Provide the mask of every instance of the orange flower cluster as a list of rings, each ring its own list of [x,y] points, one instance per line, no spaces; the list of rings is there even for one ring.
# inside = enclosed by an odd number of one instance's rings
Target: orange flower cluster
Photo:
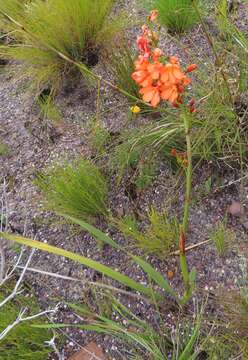
[[[174,56],[170,57],[168,63],[164,64],[159,60],[164,53],[158,48],[151,50],[150,47],[152,43],[151,37],[154,33],[150,31],[147,26],[142,26],[142,35],[138,37],[137,44],[140,54],[138,59],[135,63],[135,70],[132,75],[132,79],[141,87],[140,93],[144,101],[155,107],[163,100],[168,101],[175,106],[178,106],[182,101],[181,96],[185,88],[191,81],[186,74],[196,69],[197,65],[193,64],[188,67],[184,73],[180,67],[178,58]],[[153,10],[151,17],[153,16],[155,10]],[[154,16],[158,16],[156,12]]]

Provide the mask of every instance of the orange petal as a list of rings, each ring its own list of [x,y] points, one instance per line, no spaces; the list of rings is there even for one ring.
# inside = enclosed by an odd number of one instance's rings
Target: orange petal
[[[167,83],[169,81],[169,77],[168,72],[163,70],[161,76],[161,80],[163,83]]]
[[[143,79],[144,80],[138,83],[143,87],[146,87],[151,86],[153,82],[153,78],[151,76],[147,76],[147,77]]]
[[[175,103],[178,98],[178,94],[177,90],[173,88],[173,90],[168,100],[169,101],[172,103]]]
[[[154,95],[151,101],[151,104],[154,108],[155,107],[159,104],[160,100],[160,95],[158,90],[157,90]]]
[[[185,78],[183,80],[183,85],[187,85],[190,84],[191,80],[191,79],[185,76]]]
[[[151,102],[152,99],[155,93],[156,89],[155,87],[151,86],[144,88],[140,90],[140,93],[143,94],[143,100],[146,102]]]
[[[179,60],[178,57],[174,56],[171,56],[169,59],[170,63],[173,64],[178,64]]]
[[[168,88],[162,91],[161,96],[162,99],[165,100],[169,100],[170,97],[173,91],[173,88],[171,87]]]
[[[144,81],[148,75],[146,71],[140,70],[138,71],[137,71],[133,73],[132,72],[132,76],[131,74],[133,80],[139,84],[140,83]]]

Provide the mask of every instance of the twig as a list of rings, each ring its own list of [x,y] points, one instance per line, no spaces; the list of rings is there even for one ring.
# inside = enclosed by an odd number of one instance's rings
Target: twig
[[[211,240],[208,239],[208,240],[203,241],[196,244],[193,244],[185,248],[185,250],[186,252],[193,249],[205,244],[209,243]],[[172,256],[175,255],[180,255],[180,250],[176,250],[176,251],[170,253],[168,254]]]
[[[27,308],[22,308],[18,316],[15,321],[7,326],[0,334],[0,341],[16,326],[20,323],[25,321],[29,321],[35,319],[44,315],[53,313],[54,314],[57,310],[57,308],[50,310],[46,310],[31,316],[25,317],[22,316],[27,312]]]
[[[3,232],[3,228],[6,232],[7,229],[8,223],[8,214],[7,195],[7,187],[5,178],[4,177],[3,184],[3,194],[1,200],[1,209],[0,228],[0,232]],[[5,256],[5,250],[2,241],[0,241],[0,283],[3,281],[5,274],[6,261]],[[4,208],[5,210],[5,215],[4,212]],[[4,224],[5,221],[5,226]]]
[[[63,350],[61,354],[57,347],[55,343],[56,335],[56,334],[53,330],[53,338],[49,341],[45,341],[45,344],[50,347],[51,347],[58,357],[58,360],[65,360],[64,352]]]
[[[82,279],[72,277],[51,272],[46,271],[39,269],[29,267],[25,270],[37,273],[38,273],[52,277],[58,278],[63,280],[67,280],[75,282],[80,282],[84,284],[87,284],[91,286],[94,286],[108,289],[112,291],[124,294],[130,297],[133,297],[139,299],[146,300],[148,300],[140,295],[134,294],[130,292],[117,288],[113,286],[102,283],[97,282],[93,282]],[[17,268],[23,269],[25,267],[18,265]]]
[[[5,305],[8,301],[12,300],[15,296],[21,293],[22,293],[23,290],[19,290],[19,288],[22,282],[25,275],[27,269],[32,259],[33,255],[35,251],[35,249],[32,249],[32,250],[27,261],[25,266],[24,267],[22,272],[14,288],[14,289],[11,294],[4,299],[0,304],[0,308]]]

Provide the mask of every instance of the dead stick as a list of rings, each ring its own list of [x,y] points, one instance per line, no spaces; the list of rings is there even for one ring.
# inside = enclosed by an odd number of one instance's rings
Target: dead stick
[[[191,245],[185,248],[185,250],[186,252],[200,246],[209,242],[210,242],[210,240],[206,240],[204,241],[203,241],[199,243]],[[169,253],[169,255],[180,255],[180,250],[176,250],[176,251]]]

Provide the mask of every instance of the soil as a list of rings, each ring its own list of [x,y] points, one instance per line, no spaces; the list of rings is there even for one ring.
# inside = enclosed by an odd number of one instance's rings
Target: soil
[[[89,90],[83,81],[68,83],[55,101],[61,113],[61,120],[55,124],[41,118],[37,109],[34,96],[28,92],[28,80],[18,79],[5,68],[1,68],[0,79],[0,142],[6,144],[9,150],[7,154],[0,157],[0,170],[1,190],[3,190],[4,178],[7,183],[9,230],[63,248],[99,261],[121,271],[144,284],[149,283],[144,273],[120,252],[107,247],[99,249],[91,236],[64,222],[53,214],[44,210],[41,196],[33,182],[37,172],[65,158],[70,159],[80,156],[90,158],[94,156],[88,141],[90,123],[96,112],[97,89]],[[212,228],[224,217],[232,201],[243,201],[245,221],[241,222],[239,217],[228,215],[228,227],[235,232],[236,238],[225,257],[218,256],[214,245],[211,241],[188,252],[189,267],[197,270],[197,289],[193,300],[201,302],[210,294],[222,289],[226,291],[236,289],[243,276],[242,267],[247,264],[248,178],[244,178],[244,193],[240,193],[240,182],[237,172],[227,169],[220,175],[220,170],[212,164],[205,164],[194,174],[193,199],[190,214],[189,244],[196,244],[208,239]],[[27,272],[26,281],[34,287],[42,309],[60,302],[60,309],[53,321],[75,323],[79,321],[68,309],[65,303],[86,300],[93,303],[94,299],[88,285],[78,282],[74,282],[32,272]],[[64,330],[65,340],[63,347],[67,359],[72,354],[93,340],[101,345],[109,359],[124,359],[127,350],[125,346],[106,335],[102,336],[75,329]],[[164,159],[157,170],[155,181],[146,190],[139,194],[138,201],[139,210],[145,212],[152,205],[160,209],[168,198],[173,197],[175,189],[170,167]],[[179,46],[164,30],[161,36],[162,41],[161,48],[166,49],[168,55],[178,55],[184,64],[190,64],[191,60],[186,48],[194,46],[197,50],[195,55],[203,61],[213,56],[199,24],[191,32],[181,37]],[[99,274],[63,258],[36,251],[31,266],[44,271],[91,281],[99,280]],[[125,99],[108,88],[102,88],[102,109],[111,110],[101,118],[105,127],[113,133],[120,131],[126,120],[128,105]],[[170,282],[175,289],[182,289],[182,283],[177,256],[170,256],[164,259],[153,256],[146,256],[152,265],[166,276],[170,270],[174,275]],[[125,214],[138,205],[128,195],[123,183],[120,187],[111,186],[109,197],[110,208],[117,213]],[[156,322],[153,307],[144,301],[125,296],[117,295],[138,315],[152,323]],[[122,1],[122,8],[128,11],[130,18],[137,17],[141,18],[145,13],[136,6],[133,0]],[[109,234],[120,244],[126,243],[122,235],[100,219],[98,225],[102,230]],[[241,3],[238,9],[237,24],[244,30],[247,25],[247,8]],[[222,182],[214,183],[211,193],[201,193],[202,185],[211,173]],[[183,190],[181,186],[177,191],[177,199],[173,204],[175,213],[181,216],[183,201]],[[168,305],[166,318],[169,327],[173,325],[176,314]],[[6,244],[10,265],[17,257],[10,244]],[[130,29],[130,39],[134,40],[139,30],[137,26]],[[98,72],[104,72],[98,63],[94,69]],[[104,279],[106,283],[113,284],[111,281]],[[50,359],[56,359],[56,355],[52,355]]]

